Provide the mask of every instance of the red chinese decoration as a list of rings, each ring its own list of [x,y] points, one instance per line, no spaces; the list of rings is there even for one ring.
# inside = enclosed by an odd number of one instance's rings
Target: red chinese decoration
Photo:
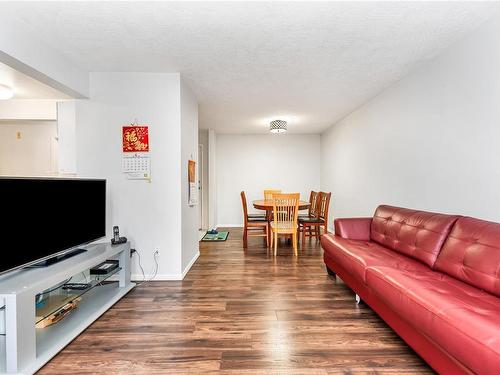
[[[122,133],[122,142],[123,152],[149,152],[149,145],[148,126],[123,126]]]

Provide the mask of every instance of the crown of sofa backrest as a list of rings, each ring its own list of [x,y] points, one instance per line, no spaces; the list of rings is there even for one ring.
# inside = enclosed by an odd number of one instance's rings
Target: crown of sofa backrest
[[[500,297],[500,223],[491,222],[469,217],[461,217],[457,221],[449,235],[440,253],[434,266],[435,270],[445,273],[455,278]]]
[[[459,216],[449,215],[409,209],[385,205],[381,205],[376,210],[371,225],[371,231],[370,235],[372,240],[386,247],[420,261],[432,268],[446,239]]]

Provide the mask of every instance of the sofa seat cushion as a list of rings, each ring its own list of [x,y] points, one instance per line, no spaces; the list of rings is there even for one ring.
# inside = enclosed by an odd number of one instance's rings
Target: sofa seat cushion
[[[417,271],[380,266],[367,268],[366,283],[373,293],[396,312],[465,366],[475,373],[488,374],[496,374],[500,368],[500,299],[441,273],[429,270],[425,271]]]
[[[458,216],[448,215],[384,205],[380,205],[377,209],[374,215],[371,225],[371,240],[376,242],[388,248],[418,260],[432,267],[434,264],[443,244]]]
[[[384,265],[411,270],[426,270],[429,268],[414,260],[384,247],[374,242],[369,241],[353,240],[346,239],[332,234],[326,234],[321,237],[321,243],[326,255],[350,273],[354,277],[358,280],[364,282],[366,281],[366,271],[367,267]]]

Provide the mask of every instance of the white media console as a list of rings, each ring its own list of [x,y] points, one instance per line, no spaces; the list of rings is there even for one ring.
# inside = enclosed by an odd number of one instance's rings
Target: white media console
[[[126,294],[136,285],[130,281],[130,244],[113,245],[106,243],[83,246],[87,251],[55,264],[42,268],[25,269],[0,276],[0,306],[5,305],[0,318],[5,320],[4,334],[0,335],[0,374],[33,374]],[[81,295],[81,300],[77,308],[59,322],[46,328],[35,328],[36,309],[35,304],[36,295],[61,283],[109,259],[117,259],[120,267],[116,273],[118,281],[106,283],[97,282],[94,287]]]

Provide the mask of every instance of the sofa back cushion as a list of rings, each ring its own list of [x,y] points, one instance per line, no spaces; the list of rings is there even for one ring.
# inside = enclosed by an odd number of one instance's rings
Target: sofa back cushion
[[[444,245],[442,250],[439,255],[435,264],[435,269],[483,290],[500,297],[500,223],[496,223],[477,219],[469,217],[462,217],[456,223]]]
[[[372,240],[386,247],[420,261],[432,268],[441,249],[441,248],[458,216],[447,215],[384,205],[382,205],[377,208],[372,221],[370,235]]]

